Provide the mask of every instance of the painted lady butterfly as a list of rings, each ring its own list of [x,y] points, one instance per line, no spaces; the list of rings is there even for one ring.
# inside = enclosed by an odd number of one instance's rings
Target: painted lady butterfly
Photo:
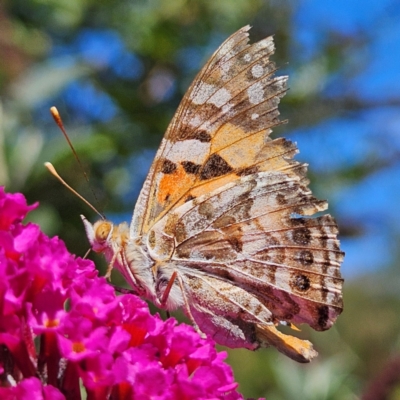
[[[344,254],[339,248],[337,225],[331,216],[308,217],[327,208],[327,202],[315,199],[307,187],[306,166],[292,159],[298,151],[295,144],[282,138],[270,140],[271,128],[279,124],[278,103],[286,91],[287,76],[273,77],[276,67],[268,58],[274,51],[273,38],[269,37],[254,44],[248,44],[248,32],[251,27],[246,26],[227,39],[213,55],[197,76],[184,97],[164,137],[138,199],[130,227],[125,223],[116,226],[103,219],[93,225],[82,216],[90,243],[95,251],[104,253],[111,266],[118,268],[136,293],[150,300],[159,307],[170,310],[182,307],[196,326],[219,343],[233,348],[240,347],[251,349],[272,346],[297,361],[308,362],[317,354],[311,343],[282,333],[275,326],[282,324],[295,328],[294,323],[306,323],[318,331],[330,328],[342,310],[342,279],[339,270]]]

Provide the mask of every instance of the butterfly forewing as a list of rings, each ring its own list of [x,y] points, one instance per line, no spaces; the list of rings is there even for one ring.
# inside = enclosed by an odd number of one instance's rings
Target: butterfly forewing
[[[280,123],[278,118],[279,112],[277,108],[280,98],[285,94],[287,77],[272,78],[276,66],[268,59],[275,49],[271,36],[253,45],[248,44],[248,27],[244,27],[228,39],[214,54],[197,76],[184,97],[174,117],[169,126],[145,183],[137,204],[132,225],[132,236],[138,236],[148,231],[155,222],[170,210],[191,199],[233,180],[240,175],[267,169],[293,168],[292,163],[285,160],[285,156],[294,150],[278,144],[270,146],[271,154],[261,156],[272,127]]]

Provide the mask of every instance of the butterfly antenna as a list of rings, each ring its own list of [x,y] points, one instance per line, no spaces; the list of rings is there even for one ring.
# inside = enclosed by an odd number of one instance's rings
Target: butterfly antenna
[[[65,182],[57,172],[54,167],[49,161],[44,164],[47,169],[48,169],[50,173],[58,179],[62,184],[79,198],[86,204],[104,220],[106,219],[104,215],[97,210],[94,206],[81,195]]]
[[[50,113],[52,114],[53,118],[63,134],[77,161],[80,167],[85,179],[87,182],[89,186],[93,196],[97,204],[99,204],[98,198],[97,197],[94,191],[89,182],[89,179],[77,153],[65,129],[60,115],[57,108],[54,106],[50,108]]]

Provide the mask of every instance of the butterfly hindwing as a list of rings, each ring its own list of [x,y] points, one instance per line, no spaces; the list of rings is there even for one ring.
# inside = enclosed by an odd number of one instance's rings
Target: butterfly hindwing
[[[182,275],[190,274],[217,278],[233,287],[240,288],[254,298],[254,310],[242,308],[257,319],[258,302],[271,312],[270,319],[261,321],[306,323],[318,330],[328,329],[342,310],[341,286],[343,281],[338,270],[344,254],[339,249],[336,222],[327,214],[316,218],[305,217],[326,209],[326,202],[317,200],[297,176],[289,176],[281,172],[262,172],[239,178],[209,194],[203,195],[184,204],[159,221],[153,228],[154,239],[150,246],[154,252],[161,255],[165,236],[174,238],[174,251],[170,260]],[[239,297],[229,298],[226,288],[223,295],[228,301],[237,302]]]

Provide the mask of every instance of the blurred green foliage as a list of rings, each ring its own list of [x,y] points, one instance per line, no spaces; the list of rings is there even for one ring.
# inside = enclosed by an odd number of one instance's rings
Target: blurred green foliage
[[[83,256],[88,246],[79,216],[82,212],[92,220],[96,218],[88,208],[62,187],[43,167],[43,162],[51,161],[65,180],[103,211],[129,219],[139,187],[168,123],[191,80],[210,55],[227,36],[246,24],[252,24],[251,36],[254,41],[273,34],[278,47],[273,60],[285,69],[288,61],[297,74],[290,82],[291,89],[282,102],[281,112],[290,122],[290,128],[310,126],[349,110],[362,109],[369,106],[348,97],[329,99],[319,97],[319,92],[325,81],[341,67],[346,54],[370,38],[360,34],[345,39],[333,34],[326,40],[323,50],[304,66],[301,59],[289,59],[292,49],[299,45],[291,35],[292,16],[298,3],[290,0],[275,1],[139,0],[11,0],[0,3],[0,183],[6,185],[7,191],[23,191],[30,203],[41,201],[33,217],[49,235],[60,235],[71,251]],[[310,365],[298,365],[270,349],[254,353],[243,350],[229,351],[229,359],[243,394],[248,397],[264,396],[268,399],[341,399],[356,399],[392,356],[399,352],[399,274],[366,275],[345,285],[345,311],[334,328],[328,332],[316,333],[304,328],[301,334],[315,343],[321,355]],[[337,188],[356,182],[381,167],[377,162],[310,176],[315,190],[328,196]],[[47,111],[52,104],[58,107],[73,143],[89,176],[96,195],[95,199],[65,141]],[[345,232],[356,235],[360,227],[341,221]],[[348,74],[355,74],[361,66],[349,64]],[[286,127],[279,127],[274,134],[282,135]]]

